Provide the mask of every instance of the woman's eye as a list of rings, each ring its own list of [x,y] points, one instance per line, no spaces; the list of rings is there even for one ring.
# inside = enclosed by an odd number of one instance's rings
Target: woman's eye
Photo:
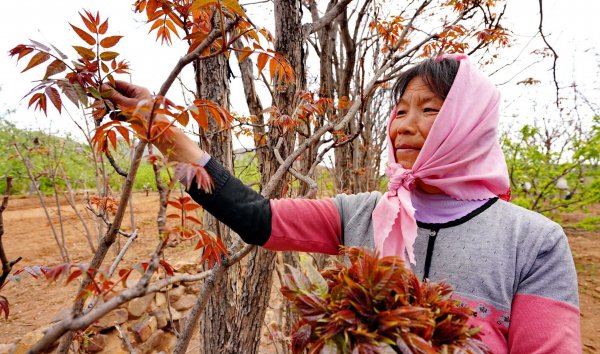
[[[399,110],[401,111],[397,111],[396,116],[397,117],[403,117],[406,113],[405,111]]]
[[[438,113],[439,111],[439,109],[433,108],[424,108],[423,112],[424,111],[426,113]]]

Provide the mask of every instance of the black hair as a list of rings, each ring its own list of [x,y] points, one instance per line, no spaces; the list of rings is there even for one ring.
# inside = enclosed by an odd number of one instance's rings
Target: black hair
[[[460,63],[458,60],[446,58],[440,61],[433,59],[429,59],[425,60],[405,71],[401,73],[394,85],[393,90],[393,98],[397,103],[404,93],[410,81],[417,77],[421,77],[428,86],[430,90],[440,98],[445,100],[451,88],[458,71]]]

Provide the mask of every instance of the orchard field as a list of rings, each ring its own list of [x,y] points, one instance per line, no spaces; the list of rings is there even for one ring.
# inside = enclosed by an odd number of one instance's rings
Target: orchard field
[[[578,273],[581,309],[582,339],[584,346],[584,353],[597,353],[600,348],[600,257],[600,229],[573,227],[591,215],[600,214],[600,205],[596,204],[590,208],[588,213],[577,211],[564,214],[559,218],[569,238]],[[64,309],[69,307],[73,295],[77,289],[76,282],[64,287],[64,280],[54,283],[29,278],[24,280],[19,284],[10,284],[2,293],[11,300],[11,313],[8,320],[0,319],[0,344],[14,342],[30,331],[46,325],[64,314]],[[4,245],[11,255],[19,255],[23,257],[22,264],[60,264],[60,258],[38,200],[33,198],[15,198],[10,200],[9,207],[4,213],[5,233]],[[155,207],[159,197],[155,192],[146,197],[144,192],[134,193],[134,209],[140,236],[132,247],[123,263],[130,265],[145,258],[152,251],[152,247],[157,236],[154,222],[156,215]],[[67,240],[72,253],[77,255],[72,262],[85,262],[91,255],[73,212],[64,215]],[[198,262],[199,257],[192,244],[184,242],[165,251],[167,258]],[[273,344],[265,325],[261,342],[261,353],[275,353]],[[266,318],[271,318],[282,302],[278,291],[273,290]],[[188,352],[196,352],[197,344],[191,342]],[[278,278],[274,276],[274,289],[279,289]]]

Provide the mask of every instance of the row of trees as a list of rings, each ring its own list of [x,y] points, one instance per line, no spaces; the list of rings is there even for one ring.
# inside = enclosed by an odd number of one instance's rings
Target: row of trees
[[[336,192],[357,193],[379,187],[387,118],[392,104],[388,91],[401,70],[415,61],[445,52],[463,52],[489,59],[509,40],[501,21],[506,5],[504,1],[489,0],[411,1],[399,3],[373,0],[332,0],[318,3],[313,0],[273,0],[274,34],[256,27],[236,0],[136,0],[134,11],[147,20],[149,28],[166,45],[180,37],[189,47],[157,92],[154,101],[140,107],[113,107],[102,91],[102,84],[113,83],[116,75],[130,71],[127,64],[114,49],[121,37],[108,35],[108,21],[89,11],[81,13],[82,26],[71,25],[81,42],[73,47],[77,54],[73,61],[55,47],[37,42],[17,46],[9,53],[19,59],[31,57],[24,71],[48,62],[43,78],[31,93],[30,106],[45,112],[50,103],[61,112],[67,99],[90,110],[89,121],[96,127],[89,140],[99,160],[104,158],[124,177],[114,216],[98,204],[97,216],[105,225],[92,261],[84,271],[70,264],[50,273],[82,276],[80,289],[100,298],[110,289],[101,285],[110,275],[101,271],[109,250],[120,237],[133,237],[120,229],[144,152],[149,147],[156,188],[160,195],[157,216],[158,243],[138,284],[103,303],[94,300],[85,308],[82,296],[73,301],[72,315],[52,327],[30,352],[41,352],[62,337],[59,352],[66,353],[73,339],[73,331],[81,330],[119,305],[180,281],[203,281],[203,289],[179,336],[175,353],[184,353],[200,318],[201,352],[257,353],[276,260],[275,253],[251,246],[243,246],[238,237],[207,215],[203,225],[184,216],[189,201],[170,197],[180,172],[195,177],[198,184],[210,190],[210,179],[201,167],[193,164],[174,164],[153,153],[151,143],[166,136],[171,125],[187,126],[191,120],[198,124],[199,145],[227,168],[235,170],[232,133],[250,134],[255,144],[253,150],[260,176],[259,192],[267,198],[315,196],[318,165],[333,155],[332,167]],[[153,283],[152,274],[169,270],[162,251],[172,237],[197,238],[207,272],[185,278],[169,277]],[[193,66],[196,88],[190,105],[178,105],[167,98],[168,90],[187,64]],[[230,69],[235,66],[240,76],[250,117],[230,115]],[[111,159],[119,139],[134,143],[134,151],[125,165]],[[174,226],[167,222],[167,207],[181,214],[182,223]],[[112,270],[122,280],[132,269],[114,270],[119,262],[112,261]],[[295,254],[285,254],[277,263],[296,264]],[[100,189],[98,198],[107,198],[109,193]],[[168,118],[167,122],[155,119],[158,113]],[[309,69],[311,63],[318,63],[316,72]],[[262,89],[270,97],[258,96]],[[289,321],[283,332],[289,334]]]

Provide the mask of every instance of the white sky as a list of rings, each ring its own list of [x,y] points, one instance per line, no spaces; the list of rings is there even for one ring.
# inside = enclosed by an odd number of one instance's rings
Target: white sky
[[[185,45],[178,45],[176,37],[172,47],[161,46],[154,41],[154,34],[147,35],[149,28],[143,21],[144,17],[131,11],[132,0],[62,0],[58,1],[38,0],[3,1],[3,19],[0,24],[0,111],[16,110],[6,116],[20,127],[49,129],[50,124],[54,132],[77,132],[67,115],[59,116],[49,102],[49,117],[26,108],[28,99],[20,100],[33,86],[32,80],[40,78],[45,67],[41,65],[23,74],[18,73],[24,68],[26,61],[16,65],[16,59],[10,59],[6,53],[17,44],[26,43],[28,38],[55,45],[69,55],[73,53],[69,46],[79,40],[66,22],[82,27],[78,14],[83,8],[93,11],[99,10],[102,17],[109,16],[109,33],[124,36],[116,49],[129,61],[133,70],[132,81],[156,91],[180,56],[185,53]],[[537,60],[530,52],[544,47],[540,38],[529,41],[538,30],[538,0],[508,0],[508,9],[504,25],[513,31],[513,47],[502,52],[498,63],[512,62],[519,52],[524,51],[514,64],[492,76],[492,80],[499,86],[505,100],[503,114],[504,129],[515,123],[522,124],[541,114],[554,115],[552,107],[555,95],[551,78],[551,59],[521,70]],[[597,15],[600,11],[600,2],[579,0],[569,1],[545,0],[544,28],[550,42],[558,53],[559,80],[562,87],[567,87],[576,82],[581,92],[592,102],[598,102],[600,90],[597,79],[600,73],[600,40],[597,35]],[[235,99],[242,96],[241,85],[231,84],[234,89],[232,93],[233,110],[242,113],[246,110],[244,100]],[[542,81],[541,85],[525,88],[515,83],[529,77]],[[250,6],[249,14],[257,12],[268,17],[268,4]],[[176,84],[171,88],[170,97],[177,95],[180,90]],[[69,110],[74,117],[82,114],[69,104]],[[591,111],[585,107],[580,113],[590,117]],[[572,90],[565,88],[562,92],[566,97]]]

